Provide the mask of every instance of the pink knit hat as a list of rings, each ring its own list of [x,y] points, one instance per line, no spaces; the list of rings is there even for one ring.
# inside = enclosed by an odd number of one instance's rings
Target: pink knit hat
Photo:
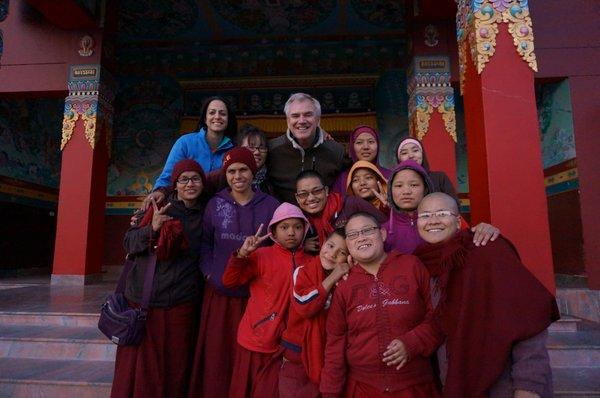
[[[421,149],[421,152],[423,152],[423,148],[421,142],[416,139],[412,138],[407,138],[403,140],[402,140],[398,147],[397,152],[397,159],[400,163],[400,155],[402,148],[406,145],[411,143],[416,145],[417,146]]]
[[[269,222],[268,229],[272,239],[272,229],[277,223],[286,219],[293,218],[297,218],[303,220],[305,226],[304,235],[304,239],[309,230],[310,226],[308,219],[305,216],[300,208],[287,202],[283,202],[274,212],[271,221]]]

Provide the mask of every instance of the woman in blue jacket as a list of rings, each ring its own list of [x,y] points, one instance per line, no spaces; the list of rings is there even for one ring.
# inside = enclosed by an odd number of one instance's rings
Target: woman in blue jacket
[[[203,105],[197,131],[183,135],[177,139],[169,154],[162,172],[154,184],[153,191],[144,201],[145,207],[150,203],[152,197],[158,204],[165,198],[165,191],[170,185],[170,175],[174,164],[183,159],[192,159],[199,163],[206,173],[222,168],[223,155],[234,146],[233,140],[237,132],[237,120],[230,106],[224,98],[215,96],[207,99]]]

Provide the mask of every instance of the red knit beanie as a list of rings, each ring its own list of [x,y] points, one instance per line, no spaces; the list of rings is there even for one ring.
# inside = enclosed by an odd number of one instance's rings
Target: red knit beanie
[[[230,165],[234,163],[242,163],[249,167],[253,175],[256,175],[257,167],[255,159],[251,151],[244,147],[235,147],[227,152],[224,156],[223,161],[223,169],[225,172]]]
[[[192,159],[183,159],[175,164],[172,171],[171,176],[172,185],[175,190],[177,180],[181,174],[185,172],[192,171],[196,172],[201,176],[203,186],[206,186],[206,177],[204,171],[199,163]]]

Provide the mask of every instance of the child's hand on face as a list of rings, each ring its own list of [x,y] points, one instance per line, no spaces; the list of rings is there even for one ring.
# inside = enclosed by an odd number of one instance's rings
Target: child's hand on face
[[[262,230],[264,225],[262,223],[258,229],[255,235],[246,237],[246,238],[242,246],[237,253],[237,257],[244,258],[257,249],[263,241],[267,239],[271,235],[267,234],[261,237]]]
[[[348,263],[343,263],[336,265],[334,269],[332,270],[331,275],[335,275],[333,276],[336,282],[340,280],[341,278],[346,277],[351,267]]]

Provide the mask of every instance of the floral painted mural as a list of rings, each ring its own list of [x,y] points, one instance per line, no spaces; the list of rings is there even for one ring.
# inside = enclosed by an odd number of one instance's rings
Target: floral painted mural
[[[135,77],[120,78],[120,87],[115,106],[117,111],[113,127],[112,156],[108,172],[108,195],[112,196],[145,194],[151,191],[153,185],[162,168],[171,147],[179,134],[180,120],[183,113],[183,102],[181,90],[177,82],[166,76],[144,79]]]
[[[536,96],[538,112],[544,168],[550,167],[576,157],[571,101],[569,87],[567,79],[557,83],[540,84],[536,85]]]
[[[59,148],[61,136],[62,118],[64,103],[64,99],[38,99],[16,100],[2,99],[0,103],[0,175],[52,188],[58,188],[59,182],[61,153]]]

